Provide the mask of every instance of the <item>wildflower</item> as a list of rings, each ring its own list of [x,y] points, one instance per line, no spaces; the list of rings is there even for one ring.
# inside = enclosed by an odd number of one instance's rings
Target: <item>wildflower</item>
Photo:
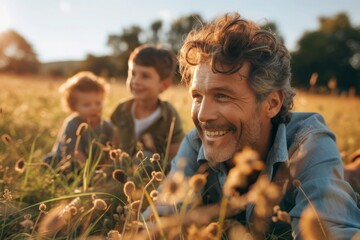
[[[63,204],[50,210],[45,216],[40,223],[38,231],[39,237],[53,236],[53,235],[64,227],[65,227],[66,223],[66,219],[64,219],[64,215],[63,214],[65,209],[65,205]]]
[[[184,199],[187,194],[187,181],[185,181],[185,178],[183,173],[177,171],[165,181],[160,195],[162,199],[166,202],[173,204],[180,202]]]
[[[160,155],[158,153],[154,153],[150,159],[150,162],[160,161]]]
[[[158,171],[159,172],[152,171],[151,176],[152,174],[152,176],[156,181],[161,182],[163,180],[164,176],[162,172]]]
[[[106,210],[107,206],[107,203],[102,199],[95,199],[93,202],[94,207],[99,210],[103,210],[102,211]]]
[[[127,177],[124,171],[120,169],[117,169],[113,171],[112,176],[113,179],[121,183],[125,183],[127,179]]]
[[[19,159],[16,163],[14,168],[15,170],[16,171],[20,173],[23,173],[25,169],[25,161],[22,157],[21,159]]]
[[[324,226],[323,221],[319,218],[317,214],[312,208],[308,206],[302,213],[301,216],[299,223],[299,229],[301,233],[302,238],[305,239],[309,240],[324,239],[328,239],[329,233],[328,235],[328,231]]]
[[[7,134],[3,134],[1,137],[1,138],[5,145],[9,145],[12,144],[13,141],[12,140],[11,136]]]
[[[189,183],[190,188],[195,192],[199,192],[205,185],[207,181],[207,174],[195,174],[190,178]]]
[[[122,239],[122,235],[116,230],[112,230],[108,232],[107,236],[109,240],[120,240]]]
[[[9,202],[12,201],[12,196],[11,192],[7,189],[4,189],[3,198],[5,201],[5,202]]]
[[[30,214],[25,214],[24,217],[25,220],[21,222],[20,221],[20,225],[27,229],[32,229],[34,225],[33,221],[31,219],[32,215]]]
[[[280,221],[278,220],[291,224],[291,218],[289,214],[289,213],[286,212],[281,210],[279,206],[277,204],[275,207],[274,205],[273,211],[275,215],[275,216],[272,217],[272,221],[275,222]]]
[[[126,182],[123,189],[124,191],[124,193],[129,200],[133,195],[135,191],[136,188],[134,182],[130,181]]]
[[[264,167],[264,163],[260,160],[258,154],[254,151],[249,148],[244,148],[243,151],[236,154],[233,159],[235,166],[230,170],[225,184],[223,190],[225,196],[231,196],[240,194],[244,194],[257,178],[257,177],[260,172]]]
[[[228,223],[226,228],[228,229],[227,232],[227,236],[229,240],[252,240],[253,238],[251,235],[247,230],[245,226],[244,226],[240,223],[236,221],[231,221],[230,225],[229,223]]]
[[[79,136],[83,134],[85,130],[86,131],[88,127],[88,124],[84,122],[82,123],[78,126],[78,127],[76,131],[76,136]]]

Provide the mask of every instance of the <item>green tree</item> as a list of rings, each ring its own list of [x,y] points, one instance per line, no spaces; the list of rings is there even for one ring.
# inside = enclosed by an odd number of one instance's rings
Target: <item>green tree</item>
[[[118,69],[120,76],[126,76],[127,72],[127,61],[129,57],[131,52],[138,46],[142,44],[140,40],[140,34],[144,31],[138,26],[135,25],[129,28],[125,28],[121,34],[117,35],[113,34],[108,37],[107,45],[111,48],[113,52],[114,62],[115,67]]]
[[[155,45],[160,43],[161,35],[160,37],[160,32],[163,26],[163,24],[162,20],[157,20],[152,23],[150,27],[151,31],[151,36],[149,40],[147,41],[150,43],[155,44]]]
[[[171,23],[171,25],[170,29],[168,33],[168,38],[167,40],[171,47],[173,51],[177,53],[181,47],[182,44],[187,35],[191,30],[195,28],[199,28],[204,22],[199,14],[192,14],[190,15],[181,17],[175,20]]]
[[[37,56],[31,44],[27,40],[14,30],[9,30],[0,34],[0,71],[6,72],[23,73],[34,73],[38,72],[40,64],[37,58]]]
[[[346,13],[340,13],[332,17],[319,17],[320,26],[318,30],[305,33],[298,42],[298,50],[292,53],[293,61],[292,66],[293,78],[295,85],[308,88],[310,84],[309,79],[313,73],[317,73],[318,78],[315,86],[326,88],[328,85],[329,81],[336,79],[336,84],[339,92],[348,91],[351,87],[356,89],[358,95],[360,92],[360,31],[359,27],[353,27]]]

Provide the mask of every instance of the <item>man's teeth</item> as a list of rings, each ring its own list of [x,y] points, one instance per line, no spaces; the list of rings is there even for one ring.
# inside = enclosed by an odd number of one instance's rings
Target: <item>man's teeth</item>
[[[205,131],[205,134],[208,136],[212,136],[210,137],[217,136],[221,136],[225,135],[228,131]]]

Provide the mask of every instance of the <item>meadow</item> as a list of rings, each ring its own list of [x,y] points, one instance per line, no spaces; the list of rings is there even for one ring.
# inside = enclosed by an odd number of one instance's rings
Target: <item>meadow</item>
[[[65,79],[60,78],[56,79],[34,76],[0,75],[0,235],[0,239],[104,239],[104,235],[109,239],[126,239],[127,233],[131,232],[131,238],[135,238],[137,232],[140,228],[149,232],[148,226],[144,226],[136,211],[144,207],[142,200],[147,199],[147,204],[151,204],[154,196],[150,196],[163,177],[160,172],[152,172],[142,184],[133,185],[121,180],[128,173],[118,172],[106,177],[112,179],[111,183],[99,180],[105,173],[97,171],[94,166],[88,166],[77,175],[72,176],[72,180],[62,178],[60,170],[43,166],[42,157],[51,150],[58,131],[68,113],[64,112],[60,105],[60,96],[58,92],[58,87]],[[360,147],[360,99],[355,97],[343,97],[331,95],[315,95],[302,91],[298,91],[295,100],[294,111],[318,112],[322,114],[330,129],[336,134],[338,147],[345,163],[350,154]],[[188,132],[193,126],[190,116],[191,100],[186,88],[180,85],[171,87],[160,98],[170,101],[180,113],[184,128]],[[120,99],[129,96],[124,83],[118,80],[110,79],[111,89],[107,97],[103,117],[108,118]],[[219,239],[219,233],[213,233],[211,227],[200,230],[193,227],[187,232],[211,231],[215,239]],[[132,175],[142,166],[133,166]],[[159,230],[163,239],[170,236]],[[58,214],[62,211],[62,217],[67,216],[65,220]],[[157,215],[155,221],[159,221]]]

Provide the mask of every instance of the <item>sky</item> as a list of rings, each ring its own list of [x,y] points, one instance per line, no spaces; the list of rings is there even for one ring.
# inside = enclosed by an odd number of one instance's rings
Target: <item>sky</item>
[[[46,62],[72,60],[83,60],[87,54],[100,55],[106,55],[111,53],[111,49],[106,44],[109,34],[120,34],[124,28],[137,25],[147,30],[152,22],[162,19],[167,26],[174,20],[180,17],[195,13],[200,15],[204,20],[209,21],[224,13],[237,11],[244,17],[259,23],[265,23],[270,20],[276,23],[288,49],[292,51],[296,49],[297,42],[305,31],[315,31],[319,26],[319,16],[331,17],[340,12],[346,12],[354,26],[360,26],[360,1],[355,0],[236,0],[110,0],[0,0],[0,33],[8,29],[13,29],[23,36],[33,47],[41,62]]]

